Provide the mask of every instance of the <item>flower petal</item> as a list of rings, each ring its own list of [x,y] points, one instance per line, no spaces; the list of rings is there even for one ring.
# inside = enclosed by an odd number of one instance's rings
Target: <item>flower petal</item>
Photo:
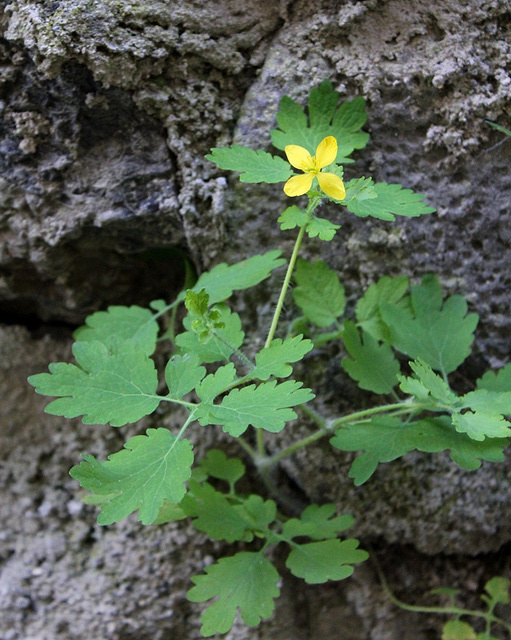
[[[293,176],[287,180],[284,186],[284,191],[287,195],[291,197],[303,195],[309,191],[311,187],[314,176],[314,174],[310,173],[303,173],[305,174]]]
[[[326,136],[319,144],[316,150],[316,165],[318,169],[322,169],[335,161],[337,155],[338,145],[335,137],[331,136]]]
[[[316,177],[317,177],[320,187],[326,195],[336,200],[342,200],[346,197],[346,193],[343,181],[340,177],[332,173],[318,173]]]
[[[285,153],[290,164],[294,167],[302,170],[303,171],[314,169],[314,162],[309,152],[305,148],[298,145],[287,145],[285,148]]]

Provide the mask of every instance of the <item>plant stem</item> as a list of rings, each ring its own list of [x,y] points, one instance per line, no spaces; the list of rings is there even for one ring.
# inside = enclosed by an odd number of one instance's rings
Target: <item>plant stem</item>
[[[269,347],[274,337],[292,275],[295,267],[307,224],[307,223],[300,228],[288,266],[284,281],[280,293],[270,328],[265,343],[264,348]],[[310,219],[314,210],[321,203],[321,197],[315,196],[309,196],[309,200],[306,212],[307,218]],[[263,431],[259,429],[256,434],[257,449],[259,457],[264,457],[264,438]]]
[[[370,556],[377,573],[383,589],[391,601],[400,608],[407,611],[421,613],[433,613],[449,615],[464,616],[470,616],[484,619],[487,625],[494,623],[498,624],[506,628],[508,632],[511,632],[511,625],[507,623],[503,620],[495,616],[492,611],[486,612],[482,611],[465,609],[454,606],[447,607],[435,606],[427,606],[411,605],[404,602],[397,598],[391,590],[387,582],[382,569],[373,551]]]
[[[327,428],[323,428],[310,435],[298,441],[294,444],[282,450],[278,453],[268,457],[265,462],[267,467],[271,467],[287,456],[291,455],[300,449],[312,444],[326,435],[331,431]]]
[[[305,231],[305,226],[301,228],[296,240],[293,251],[288,266],[284,281],[281,290],[272,321],[264,347],[269,347],[274,337],[284,302],[298,255]]]
[[[401,402],[371,408],[357,412],[344,416],[332,421],[328,421],[315,411],[305,406],[299,408],[315,421],[319,428],[316,432],[298,441],[275,454],[266,458],[265,462],[265,466],[270,467],[274,465],[284,458],[309,445],[329,434],[338,427],[351,423],[356,423],[372,415],[384,412],[393,411],[392,415],[398,415],[402,413],[410,413],[417,410],[417,408],[426,408],[430,406],[422,403],[405,403]]]
[[[424,409],[431,408],[431,404],[414,402],[400,402],[374,407],[343,416],[334,420],[329,423],[329,429],[332,430],[347,423],[358,421],[378,413],[393,411],[393,415],[398,415],[404,413],[410,413],[419,409]]]
[[[210,332],[221,342],[229,348],[243,363],[249,370],[254,369],[255,365],[250,361],[248,357],[243,354],[240,350],[236,348],[224,338],[214,329]]]

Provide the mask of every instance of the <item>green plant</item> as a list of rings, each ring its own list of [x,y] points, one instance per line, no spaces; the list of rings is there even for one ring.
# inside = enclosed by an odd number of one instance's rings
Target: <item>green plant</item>
[[[178,433],[155,427],[129,439],[122,449],[103,462],[88,454],[70,473],[90,494],[86,501],[99,506],[99,524],[114,524],[137,510],[142,524],[158,524],[190,517],[196,529],[219,541],[253,543],[252,548],[221,559],[194,578],[187,598],[196,603],[216,598],[202,616],[202,635],[228,632],[239,609],[243,621],[252,627],[271,615],[278,592],[278,572],[270,560],[272,547],[285,544],[289,551],[285,566],[309,584],[344,579],[368,556],[356,539],[338,537],[355,522],[350,515],[336,515],[333,504],[311,505],[298,516],[288,511],[271,471],[285,457],[325,437],[336,450],[364,452],[354,460],[349,474],[358,486],[369,479],[379,463],[389,462],[416,450],[433,453],[448,450],[453,461],[465,469],[477,469],[483,460],[500,461],[511,432],[511,365],[478,379],[476,389],[459,395],[450,387],[448,376],[468,357],[478,319],[459,294],[444,299],[439,281],[430,274],[414,285],[405,277],[383,277],[364,292],[351,315],[345,317],[345,291],[336,273],[321,261],[310,262],[298,258],[304,236],[331,242],[340,226],[316,213],[324,202],[334,202],[356,216],[393,221],[396,215],[415,217],[435,211],[417,194],[396,184],[376,183],[366,176],[343,182],[343,164],[351,162],[350,155],[367,144],[365,101],[360,97],[338,106],[338,95],[327,80],[309,94],[308,114],[287,96],[282,99],[272,140],[276,148],[285,151],[289,163],[281,157],[239,146],[212,149],[208,158],[222,169],[240,171],[242,183],[283,183],[288,196],[307,195],[306,207],[288,206],[278,220],[283,231],[299,229],[264,346],[251,359],[246,355],[241,318],[224,303],[236,291],[256,286],[286,263],[277,249],[232,265],[219,264],[171,302],[156,300],[148,308],[118,306],[92,314],[75,334],[73,353],[77,363],[51,363],[48,373],[33,374],[29,380],[39,394],[58,397],[45,408],[48,413],[70,418],[82,416],[84,424],[108,424],[116,428],[150,415],[163,401],[185,409],[188,415]],[[294,366],[314,349],[334,340],[342,340],[346,353],[341,366],[360,388],[382,397],[373,407],[339,416],[324,415],[310,405],[315,393],[290,377]],[[266,484],[268,495],[245,495],[236,489],[246,470],[242,461],[213,449],[194,466],[192,446],[185,433],[194,423],[199,430],[216,426],[235,438]],[[268,453],[264,438],[282,431],[297,415],[295,408],[316,426],[309,435],[274,453]],[[153,354],[161,339],[169,340],[174,352],[163,371],[167,390],[160,392]],[[299,316],[284,328],[279,323],[285,296],[294,277],[293,300]],[[175,335],[176,308],[185,303],[184,331]],[[170,328],[161,335],[159,318],[170,315]]]
[[[409,612],[436,614],[452,616],[443,626],[441,640],[498,640],[492,634],[492,630],[499,627],[506,630],[511,636],[511,625],[496,615],[495,610],[500,606],[509,605],[510,601],[511,580],[500,576],[494,576],[483,585],[485,593],[480,596],[486,606],[486,610],[464,609],[456,604],[456,599],[461,594],[459,590],[447,587],[443,587],[432,590],[431,594],[448,600],[447,606],[431,606],[411,605],[400,600],[391,591],[374,553],[372,553],[372,560],[386,594],[395,605]],[[471,618],[475,621],[484,622],[484,630],[480,632],[476,631],[473,625],[460,618]]]

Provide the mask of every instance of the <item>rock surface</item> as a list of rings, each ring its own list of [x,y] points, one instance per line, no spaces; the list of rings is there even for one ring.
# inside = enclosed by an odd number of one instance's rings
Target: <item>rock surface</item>
[[[26,377],[53,361],[69,359],[72,330],[92,312],[112,304],[144,304],[157,297],[171,299],[185,279],[181,256],[186,253],[199,270],[294,242],[290,232],[281,239],[275,221],[286,202],[280,187],[249,186],[225,176],[203,158],[210,148],[235,142],[268,149],[280,98],[284,93],[303,103],[311,88],[327,77],[346,99],[360,94],[368,100],[370,144],[347,169],[348,176],[368,175],[424,193],[437,215],[388,223],[331,212],[342,225],[334,243],[309,242],[304,254],[322,258],[338,271],[351,297],[381,275],[436,273],[448,291],[463,293],[481,317],[474,354],[462,370],[471,379],[510,359],[511,143],[484,123],[486,117],[509,127],[511,111],[511,15],[506,0],[451,2],[413,0],[279,1],[262,0],[178,1],[16,0],[0,6],[0,300],[1,451],[0,613],[0,640],[26,640],[199,638],[199,607],[186,602],[189,579],[223,550],[181,524],[143,528],[133,519],[104,529],[95,525],[95,510],[80,503],[80,490],[67,474],[83,450],[104,458],[141,425],[121,432],[44,415],[44,402],[26,383]],[[319,445],[287,462],[284,468],[307,500],[334,502],[357,518],[356,536],[375,547],[391,586],[407,601],[422,600],[429,588],[447,584],[467,590],[471,599],[491,575],[510,573],[504,547],[511,539],[509,463],[485,465],[477,473],[462,472],[441,456],[415,455],[379,468],[374,480],[356,489],[345,476],[350,459]],[[274,618],[254,631],[237,624],[226,638],[310,640],[348,640],[426,639],[438,636],[439,620],[402,612],[391,606],[368,563],[346,582],[310,587],[286,577]],[[342,411],[353,398],[334,352],[314,381],[330,411]],[[239,297],[240,314],[266,327],[269,303],[248,294]],[[173,426],[175,417],[162,414],[143,422]],[[211,434],[199,447],[213,444],[217,434]],[[271,301],[276,285],[264,288]]]

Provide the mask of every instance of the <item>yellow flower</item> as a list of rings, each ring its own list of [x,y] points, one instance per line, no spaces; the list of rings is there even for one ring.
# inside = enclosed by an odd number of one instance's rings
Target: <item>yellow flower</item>
[[[334,136],[328,136],[323,139],[317,147],[315,156],[311,156],[305,148],[298,145],[286,145],[285,152],[289,163],[294,167],[303,171],[304,175],[295,175],[288,179],[284,186],[284,192],[291,197],[303,195],[311,189],[314,178],[317,178],[321,190],[330,197],[337,200],[345,199],[346,193],[342,178],[332,173],[321,173],[322,169],[335,161],[337,154],[337,142]]]

